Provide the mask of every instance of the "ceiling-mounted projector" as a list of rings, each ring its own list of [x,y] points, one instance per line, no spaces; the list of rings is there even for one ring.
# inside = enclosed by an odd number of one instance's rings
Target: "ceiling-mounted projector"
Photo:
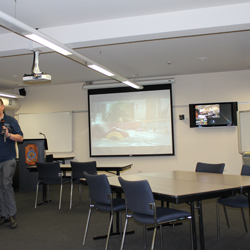
[[[51,76],[47,74],[41,73],[40,75],[36,75],[30,74],[31,75],[25,74],[24,73],[23,80],[24,82],[28,82],[32,83],[30,82],[36,83],[41,82],[39,83],[43,83],[47,82],[45,83],[51,82]]]
[[[51,81],[51,75],[50,75],[46,73],[41,72],[39,68],[39,58],[38,60],[39,55],[39,51],[37,50],[35,51],[34,52],[34,56],[32,69],[32,73],[30,74],[24,74],[23,78],[23,82],[27,83],[28,84],[45,83],[50,83]]]

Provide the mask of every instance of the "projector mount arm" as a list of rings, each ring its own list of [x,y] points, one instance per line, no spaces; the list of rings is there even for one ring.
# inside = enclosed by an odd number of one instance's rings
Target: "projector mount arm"
[[[35,75],[40,75],[43,73],[40,71],[39,64],[39,52],[40,51],[36,50],[34,52],[33,62],[32,69],[32,73]]]

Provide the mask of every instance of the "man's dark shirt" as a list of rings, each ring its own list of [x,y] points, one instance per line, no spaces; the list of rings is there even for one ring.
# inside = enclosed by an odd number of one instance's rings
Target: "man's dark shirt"
[[[4,143],[4,134],[1,134],[0,137],[0,162],[2,162],[14,159],[16,158],[16,154],[15,141],[7,138],[6,139]],[[16,119],[12,117],[7,115],[4,112],[4,116],[2,120],[1,119],[0,132],[2,131],[2,125],[9,128],[9,133],[14,134],[18,134],[22,136],[23,136],[23,134],[19,125]],[[4,122],[1,121],[5,120],[4,121]]]

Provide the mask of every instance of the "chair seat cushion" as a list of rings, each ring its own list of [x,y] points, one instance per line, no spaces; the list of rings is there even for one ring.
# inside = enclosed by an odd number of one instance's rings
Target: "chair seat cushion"
[[[65,183],[70,181],[70,177],[62,177],[62,182]]]
[[[187,217],[191,216],[191,214],[187,212],[180,210],[162,207],[158,207],[156,208],[157,218],[157,223],[167,222],[170,221],[174,220],[183,219]],[[132,216],[135,220],[141,223],[146,224],[153,224],[154,222],[154,216],[152,215],[148,215],[136,213],[133,213]]]
[[[248,198],[244,196],[240,195],[236,195],[238,196],[225,198],[220,198],[218,201],[220,204],[231,207],[240,208],[244,208],[249,206],[248,203]]]
[[[74,178],[73,183],[77,184],[81,184],[83,182],[79,179],[75,179]]]
[[[125,200],[120,198],[116,198],[114,199],[113,200],[113,211],[118,211],[125,210]],[[96,202],[95,207],[98,209],[102,211],[111,211],[111,207],[110,204],[98,203],[97,204]]]
[[[58,179],[47,179],[39,180],[39,183],[42,184],[50,185],[55,184],[59,184],[61,183],[61,179],[60,178]],[[62,183],[65,183],[69,181],[69,178],[65,177],[62,178]]]

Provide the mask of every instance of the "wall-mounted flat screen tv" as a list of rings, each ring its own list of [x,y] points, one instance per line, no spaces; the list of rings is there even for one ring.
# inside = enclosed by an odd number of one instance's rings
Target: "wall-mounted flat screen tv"
[[[226,126],[237,126],[237,117],[238,103],[236,102],[219,102],[215,103],[205,103],[193,104],[189,104],[190,123],[190,127],[205,127]]]
[[[155,85],[145,86],[141,91],[126,87],[103,89],[94,89],[88,90],[89,126],[89,135],[90,157],[131,156],[174,155],[173,123],[172,120],[172,107],[171,84]]]

